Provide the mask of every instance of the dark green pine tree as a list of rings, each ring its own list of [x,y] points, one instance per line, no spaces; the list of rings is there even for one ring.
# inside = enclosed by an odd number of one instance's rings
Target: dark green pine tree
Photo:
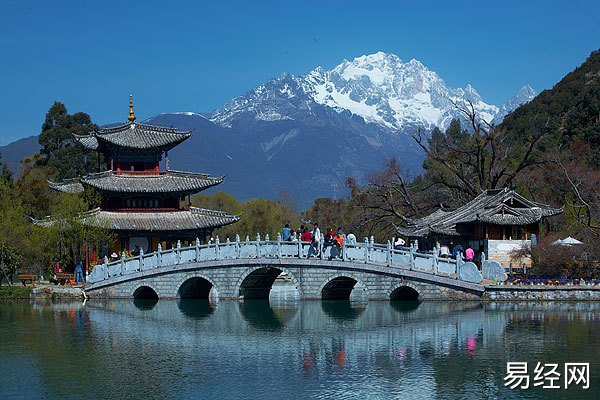
[[[0,162],[0,182],[7,183],[7,184],[12,183],[12,180],[13,174],[8,168],[6,164],[7,163]],[[0,154],[0,161],[2,157],[0,152]]]
[[[88,114],[80,112],[70,115],[65,105],[59,102],[55,102],[46,115],[39,138],[39,143],[42,147],[41,153],[45,156],[41,163],[50,167],[54,172],[56,179],[63,179],[98,171],[98,161],[96,152],[85,148],[74,140],[73,134],[84,135],[98,128],[92,121]]]

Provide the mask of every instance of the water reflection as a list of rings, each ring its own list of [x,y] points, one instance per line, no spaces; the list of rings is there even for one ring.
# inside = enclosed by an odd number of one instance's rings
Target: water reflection
[[[137,298],[133,300],[133,302],[134,306],[141,310],[151,310],[158,302],[158,298]]]
[[[418,301],[390,301],[390,304],[391,308],[398,312],[404,313],[409,312],[415,311],[419,306],[421,303]]]
[[[321,307],[324,312],[335,320],[344,321],[354,320],[364,312],[367,307],[367,302],[356,302],[348,300],[321,300]]]
[[[277,331],[283,329],[286,323],[292,319],[296,313],[297,309],[297,304],[293,303],[276,303],[272,306],[269,300],[259,299],[252,299],[239,302],[239,310],[245,321],[257,329],[268,331]]]
[[[64,302],[0,303],[0,330],[3,334],[3,344],[0,348],[0,390],[11,397],[61,399],[66,398],[112,399],[129,398],[357,398],[439,398],[443,399],[516,398],[562,398],[565,392],[544,390],[532,387],[527,391],[511,391],[503,386],[507,360],[537,363],[591,362],[591,388],[587,391],[569,389],[569,398],[598,398],[599,394],[600,371],[595,367],[595,355],[600,353],[600,303],[494,303],[380,302],[360,303],[333,301],[221,301],[215,307],[205,300],[160,300],[151,306],[132,301],[90,301],[85,304]]]
[[[177,302],[180,311],[187,317],[193,320],[198,320],[203,319],[211,315],[214,311],[214,307],[208,299],[178,299]]]

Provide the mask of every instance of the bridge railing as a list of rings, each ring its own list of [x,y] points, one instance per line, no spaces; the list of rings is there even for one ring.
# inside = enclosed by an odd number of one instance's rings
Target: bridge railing
[[[160,243],[157,251],[146,254],[141,251],[139,255],[127,258],[124,251],[120,259],[110,262],[105,256],[104,263],[95,266],[88,278],[88,282],[92,283],[118,276],[122,276],[142,271],[195,262],[260,258],[287,259],[293,258],[323,260],[333,260],[363,263],[412,270],[459,279],[462,260],[440,257],[439,248],[434,249],[433,253],[418,253],[416,244],[394,250],[389,241],[385,244],[374,243],[373,237],[357,243],[348,244],[346,239],[341,249],[336,246],[327,246],[321,241],[318,246],[302,241],[282,241],[280,236],[275,240],[270,240],[268,234],[263,241],[258,234],[256,240],[251,240],[248,236],[244,242],[236,235],[236,241],[220,242],[218,236],[215,241],[201,246],[198,238],[193,246],[182,247],[179,241],[176,248],[162,249]]]

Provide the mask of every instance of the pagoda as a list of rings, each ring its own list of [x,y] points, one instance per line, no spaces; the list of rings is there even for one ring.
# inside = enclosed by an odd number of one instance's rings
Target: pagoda
[[[238,221],[239,217],[224,212],[192,207],[190,195],[217,185],[223,182],[224,177],[212,177],[206,174],[169,170],[168,151],[191,137],[191,131],[181,132],[176,129],[138,123],[134,114],[132,96],[130,96],[130,108],[127,122],[119,126],[101,129],[82,136],[74,135],[77,142],[103,156],[106,171],[64,180],[58,183],[48,182],[51,188],[68,193],[82,193],[87,186],[100,194],[102,200],[99,207],[82,215],[82,220],[85,225],[108,227],[115,232],[118,238],[109,250],[118,254],[126,250],[133,250],[136,245],[146,253],[157,250],[159,243],[164,250],[174,247],[179,239],[184,246],[199,238],[204,241],[215,229]],[[160,171],[159,164],[165,154],[165,169]],[[45,219],[48,224],[52,219]]]

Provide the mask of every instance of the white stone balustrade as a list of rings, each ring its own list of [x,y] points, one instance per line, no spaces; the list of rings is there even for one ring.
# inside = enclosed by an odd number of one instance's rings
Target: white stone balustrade
[[[269,240],[268,234],[263,241],[259,235],[252,242],[248,236],[243,242],[237,234],[235,241],[220,242],[219,238],[203,246],[197,239],[194,245],[182,248],[179,242],[175,248],[163,250],[159,244],[157,251],[129,258],[123,253],[121,259],[109,263],[106,257],[104,263],[94,267],[88,278],[88,283],[95,283],[113,277],[180,264],[195,263],[218,260],[269,259],[287,259],[291,258],[312,259],[325,266],[329,260],[354,262],[408,269],[473,282],[472,267],[460,260],[439,257],[439,249],[435,249],[433,254],[419,253],[414,245],[400,250],[393,249],[390,243],[384,244],[374,243],[373,238],[367,239],[362,243],[347,245],[345,241],[342,250],[334,246],[324,247],[321,240],[319,249],[315,249],[309,242],[293,241],[283,242],[278,234],[277,240]],[[461,273],[461,268],[467,269],[467,275]]]

